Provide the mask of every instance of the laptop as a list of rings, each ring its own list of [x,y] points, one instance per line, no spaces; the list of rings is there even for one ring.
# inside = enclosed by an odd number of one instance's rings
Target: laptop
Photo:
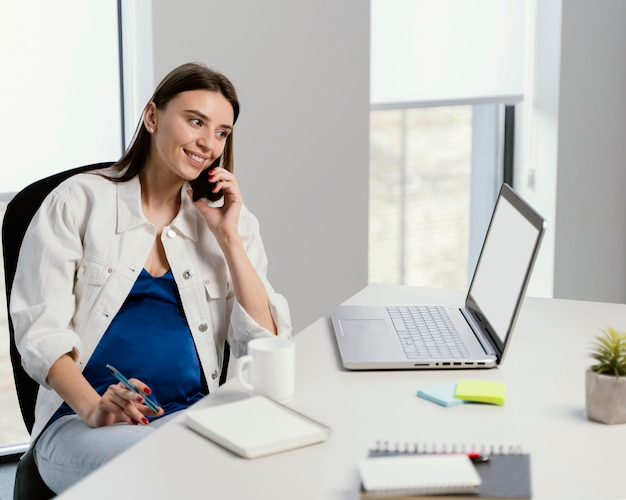
[[[393,304],[384,306],[340,305],[331,308],[330,315],[343,366],[351,370],[396,369],[452,369],[493,368],[502,363],[519,313],[546,225],[545,220],[507,184],[502,184],[464,304],[465,305],[445,305]]]

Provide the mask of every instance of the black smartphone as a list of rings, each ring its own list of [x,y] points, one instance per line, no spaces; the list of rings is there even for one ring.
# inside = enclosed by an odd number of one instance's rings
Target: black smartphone
[[[222,198],[223,194],[221,190],[215,193],[212,191],[216,184],[208,181],[208,172],[213,169],[221,166],[222,160],[222,156],[219,156],[210,166],[203,170],[198,177],[190,182],[193,192],[192,198],[194,202],[202,198],[206,198],[210,201],[216,201]]]

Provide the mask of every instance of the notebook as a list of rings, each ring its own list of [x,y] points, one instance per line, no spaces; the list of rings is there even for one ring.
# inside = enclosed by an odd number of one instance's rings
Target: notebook
[[[330,436],[330,428],[296,411],[262,396],[254,396],[239,401],[195,410],[191,409],[186,412],[186,425],[203,436],[242,457],[250,459],[298,448],[325,441]]]
[[[491,368],[499,365],[505,356],[546,225],[545,220],[507,184],[502,184],[464,304],[455,306],[445,305],[389,304],[385,306],[339,305],[331,308],[330,315],[343,366],[352,370],[391,369],[446,369]]]
[[[476,455],[480,457],[472,460],[473,466],[480,477],[481,485],[478,494],[451,494],[439,493],[435,495],[419,495],[423,500],[430,498],[434,500],[461,500],[465,498],[488,498],[494,500],[526,500],[532,498],[530,455],[523,452],[519,446],[482,446],[478,449],[462,445],[458,446],[405,444],[402,448],[391,446],[378,442],[376,448],[369,451],[369,458],[381,457],[437,455],[437,453],[463,453],[471,451],[468,455]],[[385,500],[409,500],[415,496],[399,494],[375,495],[362,489],[360,496],[361,500],[369,500],[373,498],[385,498]],[[446,451],[436,451],[442,449]]]
[[[403,455],[374,458],[369,458],[359,461],[358,465],[364,494],[369,498],[384,498],[390,495],[398,496],[458,494],[477,494],[481,485],[481,480],[469,457],[463,454],[451,455],[427,455]]]

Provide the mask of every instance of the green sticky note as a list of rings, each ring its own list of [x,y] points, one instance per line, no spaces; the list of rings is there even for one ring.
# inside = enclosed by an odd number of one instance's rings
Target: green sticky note
[[[463,400],[493,404],[498,405],[503,405],[505,400],[506,390],[506,384],[498,382],[478,380],[464,379],[458,381],[455,394],[456,397]]]

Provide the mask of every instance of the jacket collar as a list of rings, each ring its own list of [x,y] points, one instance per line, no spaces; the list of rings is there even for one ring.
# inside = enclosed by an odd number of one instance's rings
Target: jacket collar
[[[198,211],[194,206],[186,191],[192,187],[186,182],[181,189],[181,206],[177,215],[170,225],[184,236],[194,241],[198,240],[199,225],[205,223]]]
[[[117,183],[117,232],[121,233],[149,223],[143,212],[141,204],[141,188],[139,177],[136,176],[128,181]],[[201,217],[193,205],[186,192],[190,187],[188,183],[184,183],[181,192],[181,207],[178,213],[170,225],[170,227],[175,229],[182,235],[194,241],[198,240],[198,226],[201,222]]]

